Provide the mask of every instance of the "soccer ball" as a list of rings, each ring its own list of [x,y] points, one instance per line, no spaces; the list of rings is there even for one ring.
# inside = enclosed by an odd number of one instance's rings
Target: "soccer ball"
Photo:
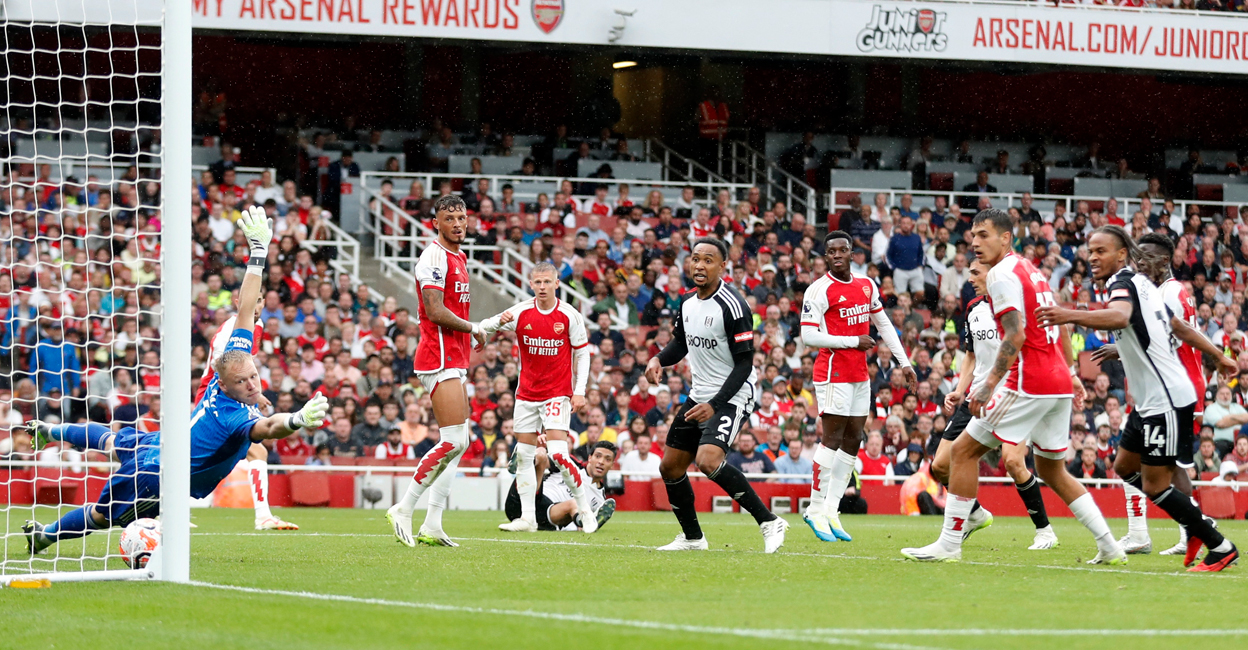
[[[131,523],[124,529],[119,542],[119,551],[125,563],[132,569],[138,569],[145,568],[153,551],[160,545],[162,535],[160,522],[150,518],[142,518]]]

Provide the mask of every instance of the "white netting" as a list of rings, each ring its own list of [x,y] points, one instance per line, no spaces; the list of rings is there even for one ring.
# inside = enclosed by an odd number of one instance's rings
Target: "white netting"
[[[119,528],[61,541],[32,559],[21,527],[29,519],[47,525],[84,504],[97,502],[112,473],[135,466],[137,474],[110,487],[119,500],[132,500],[150,480],[160,481],[142,457],[159,449],[140,449],[112,455],[60,443],[35,452],[20,425],[33,418],[61,423],[99,423],[111,431],[159,429],[161,314],[161,2],[152,0],[9,0],[3,4],[3,112],[0,145],[0,414],[0,508],[2,512],[3,554],[0,575],[126,569],[118,555]],[[134,437],[118,435],[119,448]],[[137,455],[136,463],[116,462]]]

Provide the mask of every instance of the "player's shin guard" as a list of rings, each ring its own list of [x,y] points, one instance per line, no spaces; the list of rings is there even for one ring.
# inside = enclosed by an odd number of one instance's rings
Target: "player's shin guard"
[[[442,515],[448,504],[451,485],[457,473],[458,466],[462,453],[455,456],[446,466],[443,472],[430,487],[430,497],[423,528],[438,531],[442,530]]]
[[[700,540],[703,536],[695,509],[695,496],[687,475],[683,475],[678,479],[673,481],[665,480],[665,486],[672,511],[678,521],[687,540]]]
[[[64,424],[54,425],[49,428],[49,434],[53,439],[70,444],[83,449],[106,451],[105,446],[107,440],[113,433],[109,427],[98,423],[87,423],[83,424]]]
[[[1100,550],[1107,552],[1113,551],[1117,545],[1107,524],[1101,512],[1097,506],[1091,494],[1087,492],[1070,503],[1069,507],[1080,523],[1092,533]]]
[[[838,448],[835,453],[831,474],[828,484],[826,498],[824,505],[825,512],[832,516],[839,513],[840,502],[848,486],[849,481],[855,466],[856,457]]]
[[[530,523],[536,523],[535,508],[535,498],[537,487],[537,479],[535,467],[536,446],[518,442],[515,447],[515,453],[517,458],[516,481],[517,490],[521,503],[521,518]]]
[[[1147,520],[1147,497],[1141,489],[1142,481],[1139,472],[1129,476],[1123,477],[1126,502],[1126,508],[1128,519],[1128,534],[1134,540],[1147,540],[1149,536]]]
[[[446,470],[453,462],[457,465],[458,459],[467,445],[467,423],[448,426],[441,429],[441,440],[423,456],[405,493],[398,504],[401,512],[406,513],[412,512],[424,491],[430,487]]]
[[[249,487],[253,500],[256,521],[259,522],[272,517],[268,501],[269,492],[268,487],[268,465],[265,459],[255,459],[250,461],[243,461],[247,469]]]
[[[1172,487],[1169,487],[1159,495],[1151,497],[1152,501],[1165,511],[1172,519],[1187,529],[1188,535],[1202,541],[1210,550],[1217,550],[1225,540],[1222,534],[1212,525],[1211,520],[1205,518],[1199,508],[1193,504],[1190,498]]]
[[[740,470],[724,461],[714,472],[707,476],[728,493],[741,507],[749,512],[759,524],[778,518],[764,504]]]
[[[1038,479],[1033,474],[1026,483],[1016,484],[1016,488],[1031,518],[1036,529],[1041,529],[1049,526],[1050,524],[1044,504]]]
[[[80,538],[99,528],[89,515],[88,510],[91,506],[84,506],[68,512],[55,522],[44,528],[36,542],[36,551],[61,541]]]
[[[832,481],[832,477],[836,456],[836,451],[821,444],[814,453],[810,503],[807,510],[808,514],[823,514],[829,486]]]

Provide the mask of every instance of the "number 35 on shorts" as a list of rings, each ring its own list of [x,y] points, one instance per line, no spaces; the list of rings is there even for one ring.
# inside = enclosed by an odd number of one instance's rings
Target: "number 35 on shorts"
[[[543,416],[547,418],[556,418],[561,417],[563,409],[563,404],[561,399],[553,399],[543,403]]]

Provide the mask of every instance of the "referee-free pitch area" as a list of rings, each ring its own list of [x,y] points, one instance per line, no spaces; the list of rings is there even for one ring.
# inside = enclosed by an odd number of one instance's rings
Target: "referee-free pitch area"
[[[1248,624],[1242,609],[1248,594],[1248,567],[1234,567],[1222,574],[1186,574],[1175,557],[1133,556],[1125,569],[1085,566],[1095,550],[1089,535],[1070,517],[1053,520],[1063,545],[1050,552],[1027,551],[1033,532],[1029,519],[1002,518],[967,542],[961,564],[919,564],[902,560],[897,550],[935,540],[941,520],[934,517],[844,516],[855,542],[819,543],[798,516],[792,516],[786,546],[776,555],[763,555],[760,532],[747,515],[702,515],[710,552],[656,553],[652,548],[670,541],[679,530],[669,512],[619,513],[597,534],[563,533],[506,534],[496,529],[501,513],[447,512],[444,527],[462,545],[458,548],[403,548],[389,534],[380,510],[287,509],[278,515],[301,524],[298,532],[254,532],[251,510],[195,510],[191,586],[154,583],[61,583],[49,589],[0,590],[0,647],[21,648],[358,648],[728,648],[846,646],[873,648],[1096,648],[1170,648],[1191,642],[1248,645]],[[1156,522],[1152,530],[1155,547],[1168,548],[1178,537],[1174,524]],[[1231,539],[1248,547],[1248,523],[1221,522]],[[1125,533],[1125,520],[1113,520],[1115,533]],[[10,539],[9,558],[19,552]]]

